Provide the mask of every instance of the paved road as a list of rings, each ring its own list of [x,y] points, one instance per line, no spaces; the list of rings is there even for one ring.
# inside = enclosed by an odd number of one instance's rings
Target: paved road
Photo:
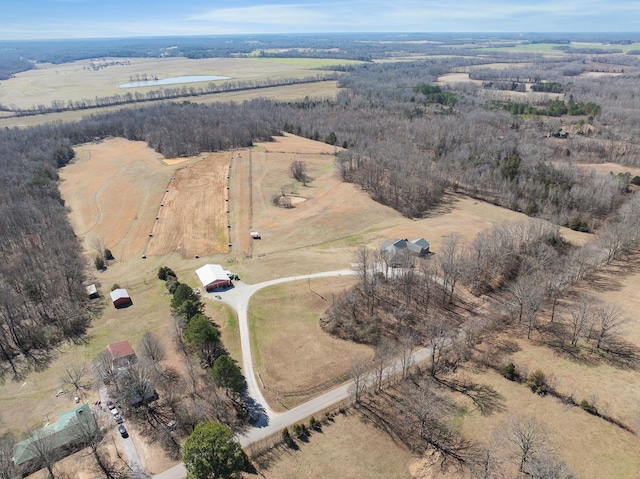
[[[263,396],[258,383],[258,379],[253,368],[250,335],[248,321],[248,307],[251,296],[261,289],[283,283],[308,279],[327,277],[354,275],[354,270],[340,270],[276,279],[252,285],[245,284],[241,281],[236,281],[233,288],[225,292],[208,294],[209,298],[214,299],[218,295],[222,301],[234,308],[237,313],[239,326],[242,354],[243,371],[247,384],[247,394],[255,403],[257,409],[262,409],[263,414],[257,426],[261,427],[267,425],[269,419],[279,415],[271,409]]]
[[[108,420],[112,421],[116,430],[115,434],[117,435],[120,440],[121,449],[126,456],[131,473],[131,479],[146,479],[151,476],[145,471],[136,448],[130,436],[126,438],[122,438],[120,434],[117,430],[117,426],[110,412],[105,411],[104,414],[111,416]],[[105,387],[100,388],[100,399],[102,404],[106,407],[106,403],[109,399],[106,386]]]
[[[239,436],[240,445],[245,446],[265,438],[326,409],[350,396],[352,384],[350,382],[335,388],[317,397],[283,413],[278,413],[270,409],[263,396],[253,369],[248,321],[248,307],[251,296],[260,289],[277,284],[308,279],[339,276],[357,275],[353,270],[339,270],[313,274],[282,278],[251,285],[237,281],[233,289],[220,293],[209,293],[209,297],[214,300],[222,301],[234,308],[238,315],[244,373],[247,383],[247,391],[248,395],[262,412],[261,420],[256,426]],[[187,476],[185,466],[181,463],[174,467],[154,476],[154,479],[182,479]],[[423,348],[412,354],[412,362],[421,362],[429,358],[430,348]],[[395,371],[400,371],[400,359],[388,369]],[[222,298],[217,300],[216,295]]]

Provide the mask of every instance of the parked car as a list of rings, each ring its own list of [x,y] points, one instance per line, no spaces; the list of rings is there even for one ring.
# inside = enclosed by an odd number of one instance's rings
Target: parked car
[[[113,401],[109,400],[106,402],[107,408],[111,410],[115,408],[116,407]]]
[[[123,439],[129,437],[128,431],[124,425],[120,425],[119,427],[118,425],[118,431]]]
[[[115,407],[111,408],[110,407],[110,411],[113,416],[114,414],[114,416],[119,414],[119,412],[117,408]]]
[[[115,416],[114,414],[114,420],[117,422],[115,423],[121,424],[124,420],[120,414],[116,414]]]

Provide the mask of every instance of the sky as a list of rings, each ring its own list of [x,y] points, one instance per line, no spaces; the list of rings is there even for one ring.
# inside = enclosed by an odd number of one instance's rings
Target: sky
[[[377,32],[640,32],[640,0],[343,0],[307,1],[263,0],[0,0],[0,40],[33,39],[235,34],[280,33]]]

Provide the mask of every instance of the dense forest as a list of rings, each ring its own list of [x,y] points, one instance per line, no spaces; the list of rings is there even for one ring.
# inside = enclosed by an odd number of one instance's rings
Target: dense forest
[[[439,57],[413,62],[368,63],[347,69],[339,80],[341,89],[335,100],[306,99],[296,102],[255,100],[239,104],[200,105],[190,102],[168,103],[91,116],[80,122],[0,131],[0,198],[0,249],[5,259],[0,266],[0,377],[18,379],[30,369],[45,366],[56,343],[81,338],[91,318],[84,299],[85,264],[78,241],[70,227],[57,186],[57,169],[73,159],[73,145],[113,136],[145,141],[157,151],[169,157],[247,146],[286,131],[340,146],[335,168],[343,180],[357,184],[375,200],[392,207],[408,217],[422,217],[441,204],[447,191],[456,191],[562,225],[585,231],[603,231],[608,221],[631,196],[633,187],[630,175],[597,174],[576,167],[577,162],[593,163],[614,162],[631,166],[640,165],[640,152],[633,127],[640,119],[640,88],[637,81],[638,61],[633,56],[598,57],[596,63],[625,69],[625,73],[614,77],[583,77],[575,72],[592,68],[593,58],[583,54],[568,55],[561,61],[527,53],[520,56],[497,53],[494,57],[474,58]],[[497,104],[514,104],[508,92],[485,86],[484,82],[549,83],[553,86],[519,91],[518,103],[529,105],[533,110],[495,108]],[[483,81],[434,85],[440,75],[472,68],[470,78]],[[590,109],[547,116],[544,110],[561,105],[593,105]],[[558,139],[549,134],[560,129],[571,130],[570,138]],[[354,43],[353,38],[336,36],[331,42]],[[489,63],[500,61],[502,68],[490,68]],[[79,50],[69,49],[69,54],[80,56]],[[374,45],[366,51],[382,53]],[[272,45],[284,39],[273,36]]]

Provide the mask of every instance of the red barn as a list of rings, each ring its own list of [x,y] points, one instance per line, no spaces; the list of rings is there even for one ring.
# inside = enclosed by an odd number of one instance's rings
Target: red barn
[[[111,344],[106,347],[106,351],[112,362],[114,367],[118,368],[122,368],[134,363],[137,361],[137,357],[133,349],[127,340]]]
[[[132,304],[132,301],[128,294],[127,290],[122,288],[111,291],[110,296],[115,308],[121,308],[126,307]]]
[[[209,292],[219,288],[225,288],[231,286],[232,284],[227,274],[220,265],[208,264],[195,271],[198,277],[208,293]]]

